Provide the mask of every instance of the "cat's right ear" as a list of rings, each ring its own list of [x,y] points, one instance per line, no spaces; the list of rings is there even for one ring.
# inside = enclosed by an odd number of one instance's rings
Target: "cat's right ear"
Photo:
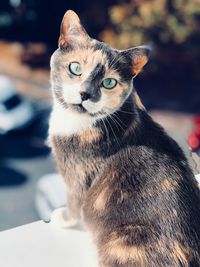
[[[72,45],[78,43],[84,43],[88,41],[89,39],[89,37],[82,25],[81,26],[80,20],[78,16],[74,11],[70,10],[68,10],[65,14],[62,21],[61,25],[59,41],[59,46],[60,48],[64,48],[70,45]]]
[[[140,46],[132,48],[125,50],[124,49],[121,53],[131,58],[132,64],[132,71],[133,77],[134,77],[141,72],[141,71],[144,66],[148,61],[149,55],[151,50],[150,47],[146,46]]]

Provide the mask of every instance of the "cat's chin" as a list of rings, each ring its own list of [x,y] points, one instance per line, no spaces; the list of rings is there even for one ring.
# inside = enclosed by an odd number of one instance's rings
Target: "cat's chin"
[[[106,117],[107,113],[108,114],[107,112],[99,111],[95,112],[91,112],[85,108],[82,104],[68,104],[68,109],[72,112],[76,113],[77,114],[83,114],[84,116],[91,117],[96,118],[94,117],[99,118]]]

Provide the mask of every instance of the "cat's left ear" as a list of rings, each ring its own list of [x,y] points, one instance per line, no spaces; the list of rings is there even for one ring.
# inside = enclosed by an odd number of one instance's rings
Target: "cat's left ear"
[[[65,14],[62,20],[60,32],[59,43],[59,47],[62,48],[78,43],[84,43],[88,41],[89,39],[90,38],[81,24],[80,20],[78,16],[74,11],[70,10],[68,10]]]
[[[145,64],[148,62],[150,52],[150,48],[149,48],[145,46],[141,46],[133,48],[132,48],[125,50],[124,50],[121,52],[130,58],[131,58],[132,66],[132,72],[133,76],[135,76],[140,73]]]

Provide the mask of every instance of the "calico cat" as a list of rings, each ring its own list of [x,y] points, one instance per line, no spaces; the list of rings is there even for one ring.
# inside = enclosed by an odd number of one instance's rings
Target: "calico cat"
[[[132,84],[132,80],[142,69],[147,62],[149,52],[146,47],[137,47],[121,51],[112,48],[106,44],[90,38],[80,23],[78,16],[72,11],[67,11],[62,22],[58,48],[51,58],[51,80],[54,103],[50,120],[49,139],[60,172],[65,179],[68,199],[67,204],[67,209],[60,209],[54,214],[54,218],[59,218],[65,226],[71,226],[81,219],[86,227],[92,234],[98,253],[100,267],[195,267],[200,266],[200,192],[193,174],[181,149],[146,112]]]

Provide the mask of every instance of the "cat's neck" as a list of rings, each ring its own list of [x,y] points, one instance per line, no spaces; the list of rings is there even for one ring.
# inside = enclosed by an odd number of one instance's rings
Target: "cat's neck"
[[[101,128],[101,129],[105,136],[105,138],[109,139],[112,142],[120,144],[128,133],[128,132],[132,130],[138,122],[139,119],[137,109],[134,102],[133,95],[130,95],[129,97],[120,108],[119,110],[102,119],[97,121],[95,125],[96,127]]]
[[[49,135],[66,136],[64,137],[70,136],[75,134],[79,134],[83,131],[88,129],[92,129],[93,125],[95,121],[94,118],[90,117],[85,114],[81,114],[81,115],[63,107],[61,104],[55,101],[51,115],[50,119],[49,130]]]
[[[120,109],[112,114],[108,116],[104,117],[100,119],[96,119],[95,117],[91,117],[86,114],[79,114],[65,108],[60,104],[56,102],[54,104],[52,113],[50,119],[49,134],[52,135],[63,136],[68,137],[74,135],[80,135],[89,130],[94,130],[98,128],[101,132],[104,135],[112,141],[112,139],[119,140],[125,133],[134,122],[137,118],[137,114],[136,110],[134,106],[133,98],[131,95],[124,103]]]

